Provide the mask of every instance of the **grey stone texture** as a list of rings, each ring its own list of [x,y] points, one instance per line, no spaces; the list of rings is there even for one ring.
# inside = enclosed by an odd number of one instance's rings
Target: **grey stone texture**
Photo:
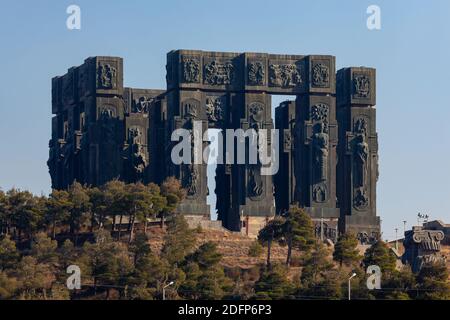
[[[368,68],[346,68],[335,73],[335,57],[327,55],[285,55],[258,53],[211,52],[195,50],[177,50],[167,53],[167,90],[123,88],[123,60],[117,57],[94,57],[86,59],[84,65],[70,68],[66,74],[52,79],[52,135],[48,165],[54,189],[67,188],[74,180],[95,186],[116,178],[129,182],[139,181],[159,183],[170,175],[180,179],[188,194],[178,210],[188,216],[203,216],[210,212],[205,197],[214,190],[208,190],[205,164],[173,164],[169,155],[175,143],[170,138],[174,129],[181,128],[192,129],[193,121],[201,121],[203,132],[209,128],[228,129],[280,129],[280,170],[274,177],[261,175],[261,164],[218,164],[216,172],[216,191],[218,216],[225,228],[239,232],[246,217],[254,217],[264,221],[296,204],[304,207],[316,223],[316,233],[335,240],[338,231],[354,230],[362,239],[379,237],[379,219],[376,215],[377,139],[375,124],[375,70]],[[271,98],[273,94],[292,95],[296,101],[283,102],[276,110],[274,127],[271,111]],[[224,149],[227,142],[224,134]]]

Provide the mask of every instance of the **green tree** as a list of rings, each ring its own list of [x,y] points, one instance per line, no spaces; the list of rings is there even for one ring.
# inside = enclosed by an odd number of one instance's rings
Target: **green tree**
[[[13,277],[9,276],[6,272],[2,271],[0,271],[0,300],[4,300],[13,298],[16,294],[19,288],[20,288],[20,284],[15,277]]]
[[[71,204],[67,221],[69,225],[70,229],[70,233],[75,236],[74,244],[77,245],[78,235],[82,225],[87,221],[91,207],[91,205],[87,189],[77,182],[74,182],[69,188],[68,192],[69,194],[69,200]]]
[[[366,267],[370,265],[375,265],[379,266],[384,276],[394,271],[396,266],[396,258],[394,254],[386,243],[381,240],[379,240],[365,251],[363,263]]]
[[[258,299],[273,300],[277,300],[286,298],[292,294],[294,290],[293,286],[287,277],[287,272],[286,267],[276,264],[271,268],[266,270],[261,274],[260,279],[256,282],[254,287],[256,296],[254,296]]]
[[[315,242],[314,230],[312,221],[308,214],[304,210],[299,208],[296,206],[292,206],[287,213],[286,217],[286,221],[283,227],[284,237],[285,237],[288,248],[287,256],[286,261],[286,265],[289,266],[291,261],[292,249],[295,248],[302,251],[306,254],[310,251],[313,246]]]
[[[9,232],[9,217],[8,202],[8,198],[6,194],[0,188],[0,234],[6,233],[8,236]]]
[[[106,286],[106,299],[109,299],[111,286],[118,286],[122,296],[124,293],[123,287],[127,286],[133,270],[133,264],[126,246],[117,242],[113,242],[109,232],[100,229],[95,236],[96,239],[94,244],[86,242],[83,247],[86,263],[89,267],[93,279],[94,293],[95,293],[98,285]]]
[[[434,262],[436,263],[427,263],[423,265],[420,271],[417,276],[418,292],[418,298],[428,300],[450,300],[450,285],[448,281],[449,276],[447,268],[445,263]]]
[[[44,232],[40,232],[35,235],[31,244],[31,255],[37,259],[38,263],[42,263],[50,265],[54,265],[58,262],[58,258],[56,250],[57,248],[57,242],[49,237]]]
[[[301,276],[301,281],[304,286],[312,286],[316,285],[319,281],[323,280],[325,273],[333,269],[333,264],[330,258],[330,254],[327,248],[321,243],[315,243],[314,248],[305,258],[302,264],[303,266]]]
[[[341,267],[344,263],[349,266],[353,265],[361,261],[362,257],[359,253],[359,250],[357,249],[358,241],[355,235],[351,233],[345,233],[340,235],[336,243],[334,248],[333,259],[338,262]]]
[[[22,290],[21,295],[23,299],[42,299],[46,300],[48,291],[51,289],[52,285],[55,280],[55,276],[52,271],[52,269],[48,264],[38,263],[35,257],[29,256],[24,256],[18,266],[17,275],[18,278],[21,283]]]
[[[15,242],[11,240],[9,235],[5,235],[1,241],[0,242],[0,271],[6,270],[7,269],[11,269],[15,267],[20,257],[20,255],[16,247],[16,246]]]
[[[45,219],[48,224],[51,225],[51,230],[52,238],[55,239],[56,235],[56,230],[57,226],[65,222],[69,219],[71,206],[72,205],[69,199],[69,193],[64,190],[53,190],[48,199],[47,204],[47,208],[45,216]]]
[[[206,242],[199,247],[196,251],[187,257],[186,256],[185,266],[183,270],[186,275],[186,279],[180,288],[182,295],[187,298],[206,299],[220,299],[232,288],[232,282],[225,274],[222,266],[219,264],[223,256],[217,251],[217,245],[212,242]]]
[[[148,242],[149,240],[148,236],[144,233],[138,233],[132,243],[130,244],[129,249],[130,252],[133,253],[133,259],[135,267],[144,259],[147,257],[151,254],[151,250],[150,246]]]
[[[263,252],[263,248],[261,244],[257,241],[254,241],[250,246],[248,251],[248,255],[251,257],[257,257],[261,256],[262,252]]]
[[[186,255],[190,253],[194,249],[196,240],[195,231],[189,228],[188,224],[183,216],[179,214],[177,214],[169,221],[166,235],[165,236],[161,254],[171,265],[182,262]]]
[[[179,203],[184,199],[186,195],[186,191],[182,187],[180,181],[173,177],[169,177],[164,180],[161,186],[161,193],[166,199],[166,205],[160,213],[161,223],[161,228],[164,227],[164,222],[165,218],[173,215]]]
[[[270,268],[271,264],[271,253],[272,243],[275,241],[281,241],[283,238],[283,229],[285,221],[283,217],[276,217],[270,221],[259,231],[258,236],[258,241],[262,244],[267,246],[267,268]]]
[[[383,299],[396,300],[409,300],[414,293],[414,289],[416,286],[416,282],[415,277],[411,270],[410,266],[404,266],[401,271],[396,270],[382,277],[382,281],[381,286],[383,290],[381,292],[381,296]]]
[[[163,211],[167,206],[167,201],[166,197],[162,195],[160,187],[157,184],[151,183],[147,185],[147,189],[150,195],[150,205],[146,209],[139,212],[139,219],[144,222],[144,232],[147,233],[148,218],[155,218],[161,215]]]
[[[106,183],[102,188],[105,195],[105,210],[111,217],[113,222],[112,225],[112,231],[116,231],[116,217],[119,216],[119,224],[118,237],[120,241],[123,215],[127,212],[127,205],[126,196],[125,183],[121,181],[117,180],[113,180]]]
[[[12,189],[7,192],[8,200],[9,216],[13,225],[18,229],[18,241],[21,243],[24,233],[29,240],[32,235],[38,228],[42,222],[44,213],[43,199],[35,196],[31,193],[27,191],[21,191],[16,189]]]
[[[104,226],[108,212],[107,209],[108,209],[106,195],[106,191],[96,187],[87,190],[91,205],[90,232],[94,231],[96,225],[100,230]]]

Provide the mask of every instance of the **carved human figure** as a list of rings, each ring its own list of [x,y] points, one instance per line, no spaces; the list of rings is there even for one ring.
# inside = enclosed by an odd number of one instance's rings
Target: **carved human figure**
[[[192,164],[191,163],[188,167],[188,174],[186,187],[187,191],[187,194],[190,196],[197,194],[197,186],[199,178],[198,175],[198,171],[196,166]]]
[[[98,66],[97,83],[97,87],[105,89],[111,89],[115,86],[114,85],[116,74],[116,69],[112,66],[109,64],[101,64]]]
[[[250,196],[253,197],[257,197],[261,195],[263,191],[263,187],[260,174],[259,173],[259,169],[256,167],[258,166],[254,166],[250,168],[249,173],[249,186]]]
[[[320,122],[317,126],[319,131],[315,133],[312,140],[313,150],[314,168],[316,173],[316,177],[317,181],[322,181],[326,180],[327,176],[327,172],[329,140],[329,136],[326,132],[326,127],[324,123]]]
[[[143,173],[147,165],[147,158],[145,154],[144,148],[141,141],[142,133],[139,128],[129,128],[129,139],[131,154],[130,153],[131,164],[135,174],[140,175]]]
[[[355,162],[355,181],[357,187],[363,187],[366,185],[367,177],[367,163],[369,151],[369,147],[364,134],[362,134],[357,136],[355,146],[354,156]]]

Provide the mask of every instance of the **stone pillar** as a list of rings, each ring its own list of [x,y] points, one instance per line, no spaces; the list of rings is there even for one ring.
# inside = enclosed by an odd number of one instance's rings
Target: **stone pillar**
[[[279,172],[274,176],[275,190],[276,212],[278,215],[289,209],[290,205],[295,202],[295,192],[297,188],[297,178],[294,167],[295,163],[294,154],[294,142],[296,115],[295,113],[296,105],[295,101],[284,101],[276,109],[275,122],[275,126],[279,131]]]
[[[311,216],[316,226],[316,236],[320,236],[322,228],[328,227],[326,237],[335,240],[336,235],[333,231],[340,215],[336,199],[336,172],[337,154],[336,149],[338,136],[336,116],[335,95],[335,58],[331,56],[308,56],[307,62],[308,78],[308,89],[306,93],[298,96],[296,102],[296,107],[297,120],[295,134],[295,150],[297,183],[296,200]]]
[[[339,132],[339,141],[338,152],[339,156],[338,169],[338,197],[341,210],[341,232],[351,231],[355,233],[362,242],[372,242],[380,237],[380,219],[376,215],[376,185],[378,178],[378,142],[376,128],[376,111],[375,107],[376,100],[375,69],[358,67],[340,69],[337,74],[338,87],[337,94],[337,101]]]
[[[248,136],[245,150],[246,154],[246,164],[232,164],[233,186],[233,216],[244,219],[248,216],[252,217],[252,221],[258,220],[265,221],[267,217],[271,217],[274,215],[273,198],[273,175],[261,175],[262,165],[258,155],[255,163],[252,163],[248,148],[250,139],[256,139],[256,137]],[[239,128],[246,132],[253,129],[256,134],[262,129],[266,129],[268,141],[267,148],[271,150],[270,134],[273,127],[273,122],[271,116],[271,95],[264,93],[245,93],[239,95],[243,108],[236,109],[239,118],[234,119],[240,122]]]

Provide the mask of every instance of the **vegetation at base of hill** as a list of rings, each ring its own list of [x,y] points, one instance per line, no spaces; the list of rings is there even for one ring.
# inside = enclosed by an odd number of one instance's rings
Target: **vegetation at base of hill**
[[[381,240],[368,249],[363,257],[359,255],[355,234],[341,234],[334,249],[319,242],[314,238],[313,223],[304,210],[294,206],[288,212],[271,220],[259,233],[258,240],[252,243],[248,252],[249,257],[266,256],[266,263],[247,269],[223,267],[222,255],[215,242],[197,243],[197,235],[202,228],[190,229],[184,217],[175,213],[178,204],[186,195],[178,180],[170,177],[159,186],[155,184],[125,184],[119,181],[112,181],[99,188],[92,188],[75,183],[66,190],[55,190],[47,197],[34,195],[29,192],[14,189],[4,192],[0,190],[0,299],[162,299],[164,287],[166,299],[346,299],[348,278],[353,272],[357,274],[351,281],[353,299],[450,299],[447,269],[443,265],[426,264],[417,275],[407,268],[396,270],[396,259],[386,244]],[[374,264],[380,266],[383,272],[381,290],[368,291],[366,268]],[[81,289],[68,290],[66,283],[69,276],[66,271],[70,265],[79,266],[81,273]],[[165,230],[161,252],[152,251],[148,234],[160,226]],[[270,259],[274,243],[287,247],[285,263],[275,263]],[[298,260],[293,260],[293,252],[300,253]]]

